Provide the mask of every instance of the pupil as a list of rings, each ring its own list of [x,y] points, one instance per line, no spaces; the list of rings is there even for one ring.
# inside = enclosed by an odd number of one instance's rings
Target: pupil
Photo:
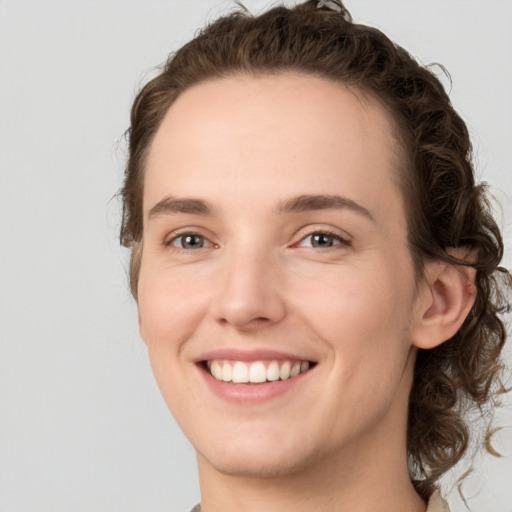
[[[314,234],[312,240],[312,245],[316,247],[320,247],[331,246],[333,245],[333,237],[329,235],[318,233],[319,234]]]
[[[202,238],[197,235],[187,235],[183,237],[183,247],[190,248],[201,247],[202,245]]]

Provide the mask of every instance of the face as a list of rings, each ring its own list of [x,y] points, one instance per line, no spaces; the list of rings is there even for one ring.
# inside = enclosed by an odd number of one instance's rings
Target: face
[[[399,434],[405,443],[405,419],[412,372],[411,327],[414,317],[415,278],[408,246],[406,220],[397,178],[400,161],[392,127],[380,104],[324,79],[291,73],[264,77],[235,76],[197,85],[183,93],[170,109],[156,135],[148,157],[144,188],[144,236],[138,292],[139,324],[161,392],[175,418],[196,449],[201,464],[226,474],[267,476],[285,474],[318,464],[328,457],[347,457],[371,438],[379,442]]]

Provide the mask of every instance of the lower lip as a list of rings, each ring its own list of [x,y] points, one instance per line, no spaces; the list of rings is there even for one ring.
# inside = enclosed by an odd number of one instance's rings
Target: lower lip
[[[281,381],[281,380],[256,384],[224,382],[216,379],[202,367],[198,365],[199,370],[207,384],[214,394],[222,399],[227,401],[241,404],[246,403],[260,403],[265,402],[284,394],[300,382],[307,376],[311,369],[294,377]]]

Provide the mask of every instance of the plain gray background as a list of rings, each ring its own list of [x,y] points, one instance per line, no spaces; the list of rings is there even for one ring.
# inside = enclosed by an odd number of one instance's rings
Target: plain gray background
[[[152,377],[143,343],[138,338],[134,304],[128,292],[126,269],[127,254],[117,246],[120,204],[113,198],[121,183],[125,153],[122,135],[128,124],[128,112],[135,93],[171,51],[187,41],[201,25],[233,7],[233,1],[208,0],[184,1],[46,1],[0,0],[0,499],[0,512],[158,511],[183,512],[199,498],[194,453],[168,413]],[[426,63],[436,61],[446,65],[453,78],[452,100],[469,125],[476,147],[479,176],[495,186],[504,209],[500,217],[507,236],[506,264],[511,267],[512,225],[512,0],[356,0],[346,1],[356,20],[376,25]],[[465,486],[471,508],[478,512],[512,512],[512,399],[496,418],[507,428],[497,436],[497,445],[505,457],[479,459]],[[255,12],[272,3],[265,0],[246,0],[245,4]],[[450,495],[453,512],[465,510],[454,489]],[[454,481],[451,474],[444,480],[447,492]]]

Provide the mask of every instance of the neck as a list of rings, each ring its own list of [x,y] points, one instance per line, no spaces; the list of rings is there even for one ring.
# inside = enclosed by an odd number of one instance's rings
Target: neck
[[[338,466],[334,468],[332,463],[325,461],[320,468],[311,467],[306,471],[284,477],[261,479],[236,477],[228,475],[211,474],[208,470],[200,469],[200,480],[202,500],[202,512],[262,512],[281,512],[285,510],[293,510],[297,512],[309,512],[313,510],[321,510],[325,512],[365,512],[372,510],[383,512],[425,512],[426,506],[422,499],[417,495],[407,475],[398,475],[390,463],[387,468],[369,463],[365,468],[345,468],[342,472]]]

